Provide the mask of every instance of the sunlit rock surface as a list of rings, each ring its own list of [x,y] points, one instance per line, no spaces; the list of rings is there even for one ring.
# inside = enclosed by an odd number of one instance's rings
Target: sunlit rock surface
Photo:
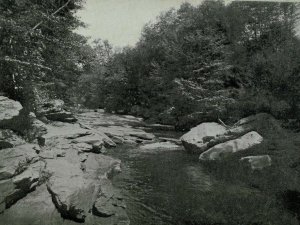
[[[203,123],[193,128],[187,133],[181,137],[181,140],[185,148],[188,152],[197,153],[201,153],[205,151],[209,148],[208,144],[210,140],[215,138],[218,136],[224,135],[227,131],[225,127],[217,123],[211,122],[213,123]]]
[[[201,160],[213,160],[220,159],[228,154],[235,153],[235,152],[244,151],[249,149],[254,146],[259,144],[263,141],[263,137],[256,132],[254,131],[253,131],[246,134],[239,138],[232,140],[216,145],[208,150],[202,153],[199,158]]]

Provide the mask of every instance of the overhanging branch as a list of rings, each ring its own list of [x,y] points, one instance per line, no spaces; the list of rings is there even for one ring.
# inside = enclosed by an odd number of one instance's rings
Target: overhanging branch
[[[7,56],[2,59],[3,60],[7,62],[11,62],[21,64],[21,65],[32,66],[47,70],[51,71],[53,70],[49,67],[47,67],[43,65],[36,63],[29,62],[23,61],[17,59],[13,59]]]
[[[72,0],[68,0],[65,4],[56,10],[56,11],[51,14],[51,16],[54,16],[55,15],[67,6]],[[44,21],[41,21],[35,25],[32,29],[32,31],[33,31],[39,27],[43,22]]]

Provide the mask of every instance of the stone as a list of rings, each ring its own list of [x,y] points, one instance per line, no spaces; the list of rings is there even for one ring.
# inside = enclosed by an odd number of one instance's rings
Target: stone
[[[49,113],[45,114],[45,115],[48,120],[64,122],[73,123],[71,122],[76,122],[77,120],[73,115],[71,112],[68,112],[64,110],[61,110],[63,111]]]
[[[73,144],[72,147],[78,150],[79,153],[86,152],[92,152],[93,150],[93,146],[89,144],[85,143],[76,143],[78,144]]]
[[[102,217],[110,217],[117,214],[121,214],[123,210],[127,207],[123,200],[114,189],[109,180],[105,179],[101,180],[100,192],[96,201],[93,206],[93,208],[92,213],[97,216]]]
[[[42,114],[43,115],[51,113],[56,112],[62,111],[64,106],[64,101],[59,99],[55,99],[44,103],[43,105],[38,108],[38,114]]]
[[[22,106],[18,101],[15,101],[3,96],[0,96],[0,128],[8,128],[5,126],[10,125],[15,122],[13,121],[20,115],[20,111],[21,111],[23,107]]]
[[[21,145],[13,148],[9,148],[1,150],[0,153],[0,180],[7,179],[8,179],[21,173],[28,168],[29,165],[35,162],[39,159],[34,148],[34,145],[27,144],[25,145]]]
[[[162,141],[167,141],[172,142],[178,145],[182,145],[182,144],[181,140],[174,138],[161,137],[157,138]]]
[[[0,130],[0,150],[6,148],[12,148],[21,145],[26,144],[25,140],[24,140],[19,136],[12,131],[13,130],[9,130],[5,129],[7,130]]]
[[[140,149],[145,151],[172,151],[183,150],[182,146],[180,146],[171,142],[167,141],[168,142],[159,142],[148,144],[147,144],[140,146]]]
[[[7,208],[11,207],[17,201],[25,196],[36,188],[41,180],[42,176],[42,171],[45,167],[45,163],[40,161],[38,161],[28,166],[26,170],[10,179],[0,181],[0,188],[1,192],[0,197],[0,212],[2,212]]]
[[[82,143],[83,143],[91,145],[93,148],[92,147],[92,152],[97,153],[103,153],[105,150],[105,146],[110,147],[115,147],[116,145],[111,139],[104,134],[94,133],[95,134],[80,137],[73,140],[72,139],[72,143],[77,143],[75,144]]]
[[[155,136],[153,134],[144,132],[145,131],[135,131],[137,132],[133,131],[130,131],[129,135],[135,137],[146,140],[151,140],[155,138]]]
[[[63,217],[78,222],[84,222],[89,212],[92,208],[97,198],[99,191],[100,191],[101,181],[110,177],[119,170],[120,161],[104,155],[96,155],[88,154],[83,163],[77,163],[74,159],[75,155],[70,158],[58,158],[55,160],[47,160],[47,171],[51,176],[47,183],[47,188],[52,197],[54,204]],[[78,155],[78,162],[80,161],[80,157]]]
[[[40,139],[41,137],[47,133],[47,125],[43,122],[36,118],[35,115],[31,115],[30,118],[30,127],[26,133],[26,134],[30,140]]]
[[[259,144],[263,142],[263,137],[256,132],[254,131],[253,131],[246,134],[239,138],[232,140],[216,145],[208,150],[202,153],[199,158],[201,160],[214,160],[222,158],[224,155],[247,150],[252,147]]]
[[[72,139],[72,143],[78,144],[80,143],[84,143],[89,145],[92,146],[91,152],[97,153],[101,153],[104,146],[104,142],[102,138],[98,135],[95,134],[91,135],[90,135],[77,138],[73,140]]]
[[[87,215],[88,210],[93,203],[93,197],[97,192],[97,186],[95,181],[90,179],[85,179],[83,172],[80,168],[79,164],[74,164],[68,161],[63,158],[57,158],[59,159],[47,161],[47,170],[51,175],[47,183],[47,188],[52,197],[53,202],[58,210],[64,218],[70,219],[79,222],[84,222],[85,218]]]
[[[271,166],[272,162],[271,157],[268,155],[260,155],[258,156],[251,156],[243,157],[242,156],[241,161],[247,161],[250,165],[252,170],[260,170],[266,167],[267,167]]]
[[[218,136],[224,135],[227,131],[227,129],[223,126],[217,123],[213,122],[209,123],[203,123],[191,129],[188,133],[184,134],[181,138],[182,143],[184,147],[188,152],[195,153],[201,153],[205,151],[209,148],[208,144],[210,140],[215,138]]]
[[[71,225],[78,225],[78,223],[71,220],[63,218],[56,208],[52,201],[52,196],[48,191],[46,185],[42,185],[37,187],[35,191],[30,193],[25,197],[20,200],[10,208],[4,211],[4,213],[0,214],[0,224],[7,225],[56,225],[60,224]],[[129,219],[126,214],[125,210],[120,210],[117,215],[114,215],[110,217],[100,217],[96,216],[91,213],[88,213],[84,223],[86,225],[104,224],[107,225],[129,225]]]

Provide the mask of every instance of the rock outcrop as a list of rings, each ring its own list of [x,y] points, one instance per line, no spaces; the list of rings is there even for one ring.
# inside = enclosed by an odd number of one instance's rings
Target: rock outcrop
[[[63,224],[62,218],[67,220],[69,225],[78,222],[84,222],[89,225],[96,224],[130,224],[125,209],[125,204],[117,191],[113,189],[109,179],[114,175],[120,172],[120,161],[101,154],[107,148],[116,147],[115,143],[103,132],[78,123],[67,123],[76,121],[73,115],[65,111],[63,101],[56,100],[44,105],[37,114],[55,122],[45,120],[46,124],[36,118],[35,114],[31,113],[27,116],[29,126],[25,128],[26,134],[26,139],[38,144],[29,144],[21,137],[9,129],[16,121],[20,121],[20,113],[22,106],[17,102],[1,96],[0,101],[0,127],[3,128],[0,133],[0,223],[11,224]],[[40,218],[51,218],[53,214],[55,218],[48,221],[41,221]],[[113,211],[112,215],[104,215],[99,212]],[[27,214],[29,209],[35,211]],[[104,199],[109,201],[103,204]],[[18,215],[13,214],[18,211]]]
[[[65,110],[64,107],[64,101],[57,99],[44,103],[42,106],[39,107],[38,114],[40,117],[44,116],[45,117],[49,120],[54,121],[66,122],[71,123],[78,121],[77,120],[72,113]]]
[[[253,131],[246,134],[239,138],[232,140],[216,145],[208,150],[202,153],[199,158],[201,160],[213,160],[220,159],[228,154],[247,150],[252,147],[259,144],[263,141],[263,137],[258,134],[257,132]]]

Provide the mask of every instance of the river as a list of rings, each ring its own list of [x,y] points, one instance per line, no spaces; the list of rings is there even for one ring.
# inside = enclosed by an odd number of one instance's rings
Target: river
[[[212,164],[220,174],[217,174],[203,163],[199,162],[197,155],[191,155],[182,150],[174,151],[141,151],[138,145],[125,144],[109,150],[107,154],[122,160],[122,173],[114,177],[112,182],[122,193],[127,205],[126,210],[132,225],[281,225],[286,224],[293,225],[299,224],[295,217],[286,211],[274,195],[262,192],[257,186],[264,179],[273,179],[267,176],[268,170],[261,171],[239,170],[244,167],[233,168],[234,164],[229,163],[224,165],[219,162]],[[114,124],[123,123],[123,119],[102,114],[100,123],[99,117],[88,124],[95,128],[101,128],[114,117]],[[179,138],[182,134],[174,132],[158,132],[147,130],[159,137]],[[251,185],[236,178],[244,174],[244,178],[251,181]],[[222,176],[223,170],[227,170]]]

